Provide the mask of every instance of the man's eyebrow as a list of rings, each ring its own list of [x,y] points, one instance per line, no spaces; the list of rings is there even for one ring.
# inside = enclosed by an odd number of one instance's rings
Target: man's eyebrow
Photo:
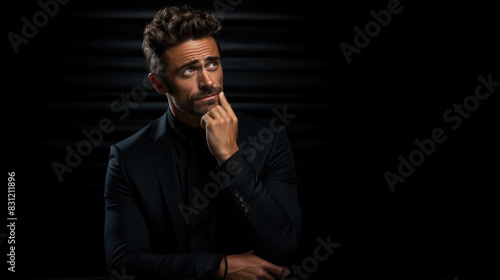
[[[201,61],[197,59],[195,60],[194,60],[182,65],[175,70],[176,73],[180,72],[182,69],[196,64],[200,62]],[[220,60],[220,57],[218,56],[209,56],[204,59],[207,61],[216,61]]]
[[[200,62],[198,61],[200,60],[194,60],[192,61],[191,61],[187,63],[182,65],[175,70],[175,73],[177,73],[182,70],[182,69],[187,67],[190,66],[194,65]]]
[[[205,60],[209,61],[213,61],[220,60],[220,57],[218,56],[210,56],[205,59]]]

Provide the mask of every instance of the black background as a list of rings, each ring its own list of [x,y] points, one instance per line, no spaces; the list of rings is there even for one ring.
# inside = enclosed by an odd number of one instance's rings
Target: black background
[[[369,11],[386,9],[388,1],[260,1],[244,0],[231,11],[225,12],[221,34],[225,92],[233,107],[264,119],[273,117],[273,108],[296,115],[286,127],[295,157],[303,222],[300,249],[289,264],[303,266],[303,260],[313,256],[318,237],[341,244],[327,260],[318,262],[317,269],[308,273],[308,279],[481,279],[495,268],[491,255],[498,232],[498,198],[494,194],[499,185],[498,142],[498,88],[455,130],[443,118],[443,113],[474,93],[480,76],[500,82],[497,12],[492,4],[425,1],[401,1],[402,10],[348,63],[339,47],[341,41],[353,45],[356,26],[363,29],[373,18]],[[103,246],[103,191],[109,146],[133,133],[164,112],[167,105],[166,98],[154,92],[144,80],[148,72],[141,50],[142,30],[157,10],[174,1],[73,1],[66,4],[15,53],[7,36],[10,31],[21,35],[22,17],[30,19],[40,8],[36,1],[3,4],[3,53],[4,171],[16,172],[16,273],[7,273],[9,277],[38,278],[107,277]],[[443,128],[448,138],[402,183],[397,183],[393,193],[382,175],[387,171],[397,173],[399,154],[406,158],[416,147],[413,140],[429,138],[434,128]],[[101,142],[60,182],[50,165],[55,161],[65,164],[66,145],[75,148],[85,137],[81,130],[98,129],[102,118],[111,119],[116,130],[104,134]],[[147,89],[148,95],[125,116],[112,110],[110,105],[137,86]],[[194,6],[214,11],[213,1],[189,1]],[[2,270],[6,271],[7,242],[2,238]]]

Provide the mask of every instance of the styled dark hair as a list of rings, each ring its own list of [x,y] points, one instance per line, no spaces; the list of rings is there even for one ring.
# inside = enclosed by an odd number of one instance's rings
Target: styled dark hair
[[[154,17],[151,23],[146,26],[143,33],[144,37],[142,47],[143,52],[147,60],[150,72],[160,77],[165,81],[165,67],[168,62],[165,57],[165,52],[167,48],[181,43],[191,39],[200,39],[209,36],[213,37],[220,52],[218,32],[222,27],[221,23],[211,12],[207,12],[195,9],[185,4],[178,6],[168,6],[160,10]]]

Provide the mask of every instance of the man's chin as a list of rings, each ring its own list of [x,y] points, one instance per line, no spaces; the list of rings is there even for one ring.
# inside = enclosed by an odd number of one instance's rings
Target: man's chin
[[[203,115],[205,114],[211,110],[219,104],[218,98],[214,99],[213,99],[206,102],[202,105],[199,111],[202,112],[204,112]]]
[[[201,117],[207,113],[211,110],[216,106],[218,105],[218,99],[214,99],[207,102],[203,105],[198,107],[191,111],[191,114]]]

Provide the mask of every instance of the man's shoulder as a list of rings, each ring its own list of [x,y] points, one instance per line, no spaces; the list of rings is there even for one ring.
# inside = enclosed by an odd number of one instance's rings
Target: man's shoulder
[[[150,122],[145,126],[133,134],[114,144],[122,151],[129,150],[134,148],[147,147],[153,140],[152,135],[154,130],[158,129],[159,124],[163,116]]]
[[[245,113],[246,112],[235,111],[236,116],[238,117],[239,127],[242,130],[247,134],[253,135],[257,133],[273,133],[281,134],[286,133],[284,128],[284,124],[281,122],[279,118],[275,117],[268,120],[267,119],[259,118],[249,114]]]
[[[269,123],[263,119],[259,118],[241,111],[236,111],[235,109],[235,113],[238,118],[239,123],[242,128],[251,130],[258,129],[256,130],[261,129],[269,126]]]

